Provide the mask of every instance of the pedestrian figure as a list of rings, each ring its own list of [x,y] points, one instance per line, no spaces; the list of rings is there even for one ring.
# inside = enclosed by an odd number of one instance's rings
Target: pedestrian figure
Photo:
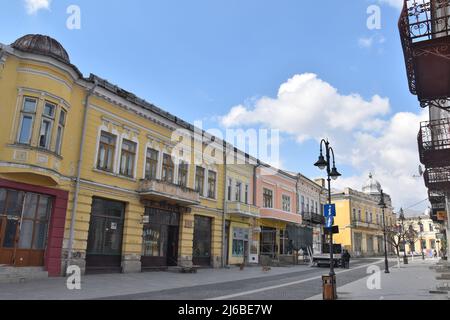
[[[343,266],[345,269],[349,269],[350,267],[350,262],[351,256],[347,250],[344,250],[343,254],[342,255]]]

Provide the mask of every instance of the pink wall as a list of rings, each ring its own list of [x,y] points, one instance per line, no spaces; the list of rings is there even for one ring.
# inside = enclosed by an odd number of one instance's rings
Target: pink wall
[[[290,196],[291,200],[291,213],[296,214],[297,212],[296,185],[296,179],[288,177],[280,173],[260,167],[257,170],[256,204],[263,209],[263,189],[266,188],[272,190],[274,195],[274,203],[273,209],[282,210],[282,196],[286,195]]]

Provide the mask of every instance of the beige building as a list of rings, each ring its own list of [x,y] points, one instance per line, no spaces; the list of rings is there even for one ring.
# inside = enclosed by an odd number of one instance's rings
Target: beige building
[[[348,188],[340,192],[333,192],[332,197],[332,202],[336,204],[336,214],[335,225],[339,226],[340,233],[334,236],[335,243],[340,244],[354,256],[375,256],[384,254],[383,225],[383,219],[382,210],[379,205],[381,186],[379,182],[370,175],[367,183],[363,186],[362,191],[359,191]],[[385,213],[386,229],[396,224],[396,217],[393,211],[390,195],[385,194],[384,199],[387,206]],[[388,251],[393,252],[392,248],[388,245]]]
[[[432,257],[435,249],[440,256],[441,241],[438,236],[442,227],[442,225],[433,221],[428,215],[422,215],[424,216],[410,217],[405,219],[403,223],[405,228],[409,228],[411,227],[416,231],[417,235],[417,240],[414,244],[410,244],[407,240],[405,245],[407,254],[420,254],[424,252],[426,257]],[[402,253],[404,252],[403,245],[401,245],[400,250]],[[399,220],[398,223],[400,226],[403,222]]]

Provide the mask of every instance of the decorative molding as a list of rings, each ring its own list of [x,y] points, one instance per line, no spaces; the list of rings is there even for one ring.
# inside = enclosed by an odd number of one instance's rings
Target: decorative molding
[[[70,91],[72,91],[72,86],[64,80],[47,72],[42,71],[30,68],[20,68],[20,67],[16,69],[18,73],[26,73],[40,76],[45,77],[58,82],[64,85]]]

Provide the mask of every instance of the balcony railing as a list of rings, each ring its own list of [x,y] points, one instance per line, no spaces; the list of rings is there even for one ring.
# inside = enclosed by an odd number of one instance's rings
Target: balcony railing
[[[371,229],[378,230],[382,228],[382,226],[377,224],[367,222],[359,221],[354,221],[353,220],[352,225],[354,228],[358,228]]]
[[[430,190],[429,193],[429,200],[431,204],[431,208],[434,210],[440,210],[445,211],[446,205],[445,195],[443,192]]]
[[[441,119],[422,123],[418,138],[420,158],[421,162],[428,167],[436,167],[450,165],[450,118]]]
[[[426,187],[433,191],[450,191],[450,165],[445,167],[433,168],[429,168],[425,171],[424,176],[425,183]]]
[[[259,218],[260,216],[260,211],[258,207],[252,205],[239,202],[235,201],[236,202],[227,202],[226,208],[228,208],[226,210],[228,214],[233,214],[245,217],[255,218]]]
[[[162,201],[186,206],[200,204],[200,197],[199,193],[192,189],[184,187],[171,183],[163,181],[157,180],[150,180],[146,179],[140,181],[139,192],[142,198],[147,200]]]
[[[314,212],[304,212],[303,214],[302,212],[303,221],[304,223],[317,224],[325,224],[325,220],[324,216],[321,215]]]
[[[431,105],[439,107],[446,108],[446,99],[450,94],[447,83],[450,78],[448,74],[450,63],[450,0],[404,0],[404,4],[399,21],[399,30],[404,53],[405,61],[409,83],[411,93],[418,95],[422,107],[427,107]]]

